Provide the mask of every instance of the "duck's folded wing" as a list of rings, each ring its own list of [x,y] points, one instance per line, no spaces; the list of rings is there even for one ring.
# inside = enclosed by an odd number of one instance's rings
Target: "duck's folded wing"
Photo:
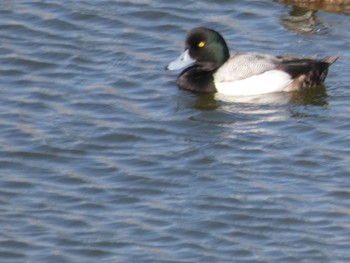
[[[329,66],[335,62],[339,57],[338,55],[333,55],[322,60],[291,57],[281,57],[281,61],[279,66],[277,68],[285,72],[291,76],[295,80],[294,87],[296,89],[308,88],[317,86],[321,85],[324,81],[327,75]]]
[[[282,70],[286,72],[292,76],[294,78],[298,76],[312,72],[316,74],[321,74],[328,69],[328,67],[336,61],[339,57],[338,55],[334,55],[321,60],[304,58],[296,57],[286,57],[288,56],[280,57],[280,62],[277,68]]]
[[[228,59],[214,74],[214,78],[215,82],[231,82],[241,80],[261,74],[267,71],[272,70],[277,68],[280,61],[278,57],[266,54],[254,53],[238,53]]]

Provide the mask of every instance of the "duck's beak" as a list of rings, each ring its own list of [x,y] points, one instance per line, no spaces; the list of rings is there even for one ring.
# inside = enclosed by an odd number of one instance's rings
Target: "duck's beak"
[[[189,53],[188,49],[186,49],[177,59],[172,62],[167,66],[167,70],[176,70],[185,68],[191,66],[195,63],[195,60],[192,59]]]

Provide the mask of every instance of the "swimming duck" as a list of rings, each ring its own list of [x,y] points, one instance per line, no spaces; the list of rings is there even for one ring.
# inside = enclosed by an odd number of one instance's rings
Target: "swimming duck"
[[[285,91],[291,91],[315,87],[321,85],[324,81],[328,72],[328,67],[338,59],[338,55],[331,56],[322,60],[317,60],[306,58],[287,56],[277,56],[252,52],[246,53],[240,53],[230,56],[227,45],[222,35],[214,30],[203,27],[191,29],[188,34],[185,43],[185,51],[174,61],[169,64],[167,68],[169,70],[184,69],[177,79],[177,84],[179,88],[196,92],[213,93],[221,93],[234,96],[255,95]]]

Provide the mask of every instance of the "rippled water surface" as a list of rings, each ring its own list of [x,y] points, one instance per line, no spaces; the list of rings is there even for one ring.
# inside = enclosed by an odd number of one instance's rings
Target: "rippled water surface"
[[[134,0],[18,1],[0,2],[0,236],[0,257],[2,262],[350,262],[350,76],[350,47],[349,11],[346,5],[332,10],[286,6],[276,1],[190,1]],[[163,68],[181,53],[186,31],[197,26],[208,26],[222,32],[233,52],[246,50],[282,54],[301,54],[318,57],[340,53],[340,58],[331,68],[325,86],[305,92],[273,94],[247,99],[235,99],[198,95],[178,90],[175,83],[178,72],[167,72]]]

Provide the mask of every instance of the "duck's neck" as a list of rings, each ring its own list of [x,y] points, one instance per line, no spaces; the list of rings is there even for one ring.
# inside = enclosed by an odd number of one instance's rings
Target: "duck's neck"
[[[214,84],[213,71],[206,71],[197,66],[196,66],[191,67],[186,69],[182,72],[177,80],[177,84],[180,88],[197,92],[208,93],[215,93],[216,89]]]

